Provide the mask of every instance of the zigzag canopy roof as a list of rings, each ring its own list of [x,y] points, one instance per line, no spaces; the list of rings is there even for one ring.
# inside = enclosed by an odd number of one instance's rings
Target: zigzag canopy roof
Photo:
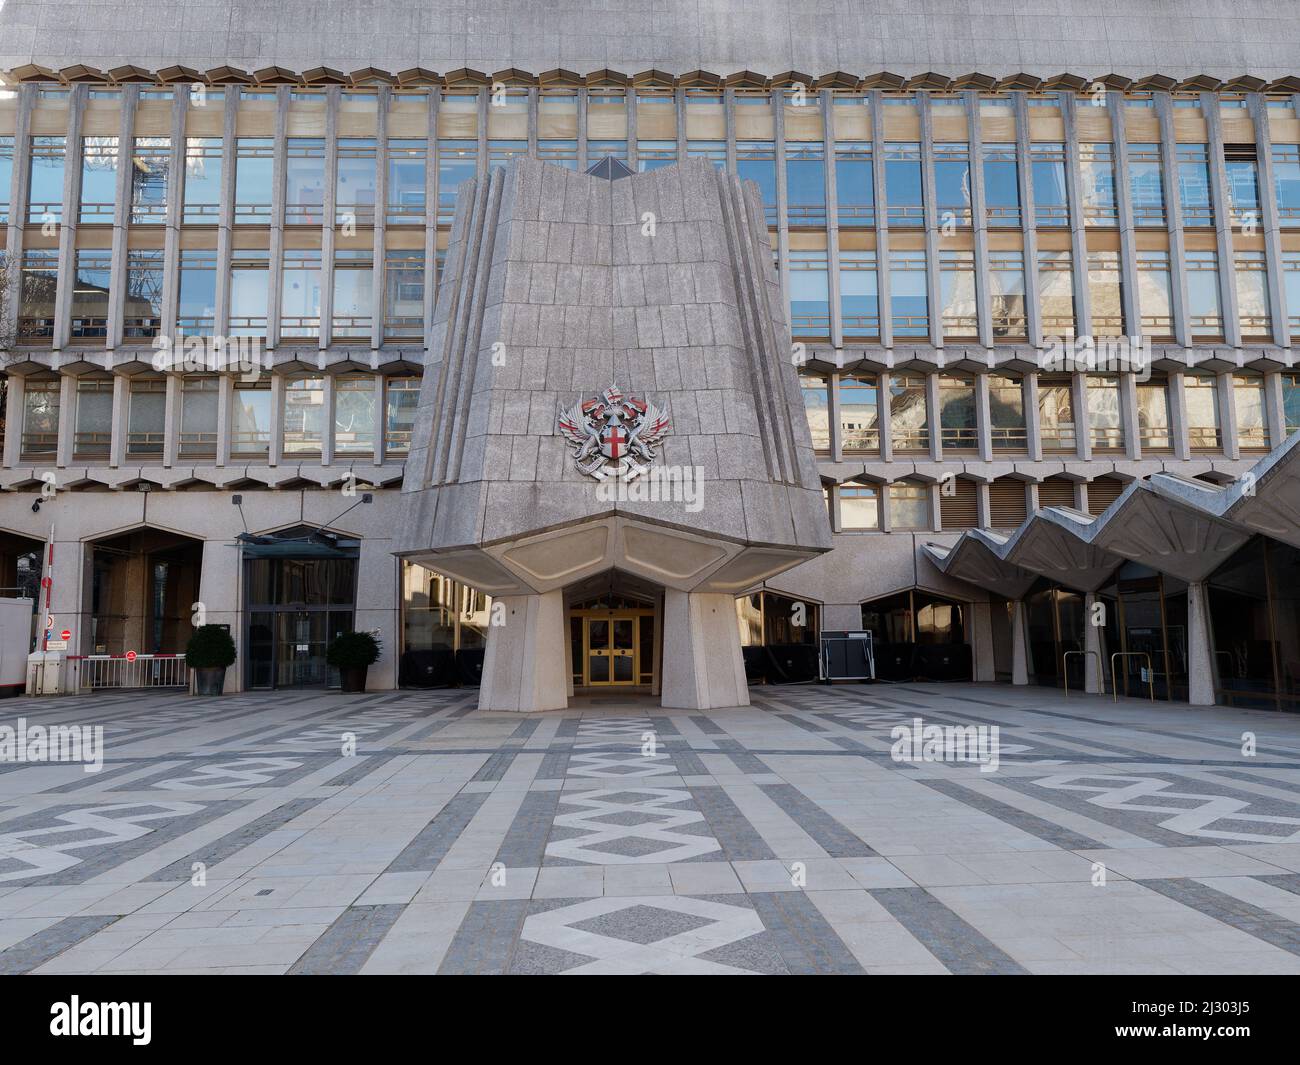
[[[1221,487],[1164,473],[1130,483],[1105,512],[1095,517],[1066,508],[1052,507],[1037,510],[1007,537],[983,530],[969,530],[951,547],[926,543],[924,550],[942,572],[1012,598],[1020,598],[1040,575],[1077,591],[1092,592],[1108,583],[1119,565],[1132,560],[1192,583],[1203,580],[1253,536],[1261,533],[1300,548],[1300,433],[1296,433],[1230,486]]]

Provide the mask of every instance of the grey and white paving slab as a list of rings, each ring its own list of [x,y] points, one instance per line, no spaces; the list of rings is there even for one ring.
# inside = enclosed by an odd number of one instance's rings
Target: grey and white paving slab
[[[749,708],[673,712],[630,697],[577,699],[572,709],[529,717],[476,711],[471,691],[402,692],[384,697],[295,692],[194,699],[169,693],[0,702],[0,723],[103,725],[107,752],[99,774],[72,763],[0,765],[0,973],[871,973],[1300,973],[1300,718],[1262,712],[1060,695],[1052,690],[980,684],[755,687]],[[891,729],[922,723],[1000,728],[996,771],[958,760],[895,761]]]

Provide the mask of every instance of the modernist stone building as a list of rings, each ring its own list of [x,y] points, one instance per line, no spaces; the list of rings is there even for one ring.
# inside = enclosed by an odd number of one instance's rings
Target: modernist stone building
[[[561,706],[570,692],[615,685],[695,708],[743,701],[744,680],[806,678],[820,630],[871,629],[880,677],[1111,686],[1133,695],[1300,709],[1300,365],[1300,20],[1289,5],[1141,1],[1058,12],[1006,2],[967,19],[938,4],[846,4],[827,12],[762,1],[654,8],[506,2],[480,9],[420,3],[91,7],[11,0],[0,13],[0,225],[4,226],[0,587],[28,589],[49,575],[54,642],[66,627],[73,684],[162,683],[196,616],[229,625],[239,644],[238,689],[330,684],[322,651],[336,631],[373,628],[386,646],[370,685],[481,684],[482,705],[511,710]]]

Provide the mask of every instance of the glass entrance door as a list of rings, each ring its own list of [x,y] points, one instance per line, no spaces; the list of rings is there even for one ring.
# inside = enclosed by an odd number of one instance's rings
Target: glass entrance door
[[[636,616],[612,616],[604,618],[590,617],[584,618],[584,655],[587,666],[587,683],[593,685],[610,685],[633,684],[637,682],[637,650],[635,637],[637,622]]]

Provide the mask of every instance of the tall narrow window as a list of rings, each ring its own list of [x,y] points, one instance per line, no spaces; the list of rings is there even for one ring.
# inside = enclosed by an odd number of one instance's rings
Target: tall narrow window
[[[166,221],[168,177],[171,169],[171,140],[167,137],[135,137],[131,165],[130,220],[132,224],[160,224]]]
[[[879,399],[878,380],[874,375],[847,373],[839,378],[839,421],[841,446],[845,453],[878,452],[880,447],[880,438],[878,416]]]
[[[1300,328],[1300,252],[1291,252],[1283,251],[1282,256],[1282,279],[1288,322],[1293,333]]]
[[[995,339],[1023,340],[1027,335],[1027,317],[1025,291],[1024,259],[1021,251],[989,251],[989,280],[992,328]]]
[[[424,252],[417,250],[388,249],[385,258],[385,311],[383,333],[387,338],[416,338],[424,336]]]
[[[1286,434],[1289,435],[1300,430],[1300,372],[1290,372],[1281,374],[1281,380],[1283,400],[1283,416]]]
[[[787,211],[790,226],[803,226],[824,227],[826,222],[825,167],[824,145],[820,142],[793,142],[786,145]]]
[[[370,337],[373,329],[373,252],[368,249],[339,249],[334,254],[332,334],[337,339],[362,339]]]
[[[1221,446],[1221,424],[1218,397],[1218,379],[1214,374],[1187,373],[1183,378],[1189,446],[1195,451],[1217,451]]]
[[[266,337],[268,322],[269,252],[261,249],[236,249],[232,252],[230,271],[230,314],[229,331],[232,336]]]
[[[1168,384],[1166,380],[1153,378],[1136,384],[1137,404],[1137,417],[1141,447],[1144,453],[1165,454],[1172,453],[1172,440],[1169,413]]]
[[[385,452],[389,455],[400,456],[408,453],[418,403],[421,381],[420,377],[411,375],[389,377],[385,379]]]
[[[126,287],[123,324],[123,336],[128,339],[145,339],[158,337],[162,324],[162,302],[165,252],[160,249],[127,249]]]
[[[992,445],[995,452],[1024,452],[1027,447],[1027,428],[1025,412],[1024,383],[1022,379],[992,373],[988,379]]]
[[[285,337],[317,337],[320,329],[321,257],[320,249],[290,249],[285,251],[282,275],[281,321],[281,335]]]
[[[58,276],[58,249],[46,249],[26,248],[22,254],[19,283],[20,303],[18,334],[24,341],[47,340],[53,338]]]
[[[628,125],[627,116],[627,99],[623,90],[614,88],[593,88],[588,91],[587,120],[587,156],[589,165],[603,158],[610,157],[626,162]]]
[[[231,416],[231,455],[240,458],[265,458],[269,453],[271,426],[271,388],[269,380],[241,381],[235,382]]]
[[[1089,375],[1085,378],[1090,439],[1092,448],[1101,452],[1119,452],[1125,447],[1118,378],[1111,376]]]
[[[9,223],[11,215],[11,207],[10,200],[15,150],[15,140],[13,136],[0,136],[0,225],[5,225]]]
[[[216,375],[186,375],[182,381],[179,447],[179,454],[182,459],[209,460],[216,457],[220,383]]]
[[[83,224],[112,224],[116,197],[118,154],[118,137],[82,137],[81,193],[78,220]]]
[[[1240,328],[1243,338],[1266,339],[1271,335],[1271,316],[1269,307],[1267,269],[1265,253],[1237,251],[1234,255],[1235,276]]]
[[[337,146],[335,205],[335,224],[346,227],[374,225],[377,193],[376,144],[372,138],[339,138]]]
[[[946,450],[974,452],[978,446],[978,424],[974,382],[968,375],[940,374],[939,379],[939,416],[942,447]]]
[[[885,168],[886,200],[888,224],[891,228],[920,227],[924,224],[924,205],[920,145],[913,143],[887,143],[885,147]]]
[[[577,169],[577,141],[578,135],[577,92],[571,89],[544,89],[539,93],[538,110],[538,157],[573,170]]]
[[[1075,452],[1076,446],[1073,387],[1071,377],[1044,376],[1040,378],[1038,391],[1040,439],[1044,452],[1059,454]]]
[[[293,378],[285,382],[284,395],[284,410],[283,449],[286,456],[320,455],[326,426],[325,382],[321,377],[308,376]]]
[[[107,375],[89,375],[78,378],[76,390],[76,412],[73,443],[74,459],[106,459],[110,453],[114,387],[112,377]]]
[[[926,273],[926,253],[922,251],[891,250],[889,257],[890,267],[890,301],[894,335],[899,338],[923,338],[929,336],[929,321]]]
[[[986,144],[984,148],[984,196],[988,227],[1017,228],[1021,225],[1021,210],[1018,165],[1015,144]]]
[[[427,141],[422,139],[391,139],[388,143],[386,200],[386,225],[425,225],[426,192]]]
[[[204,337],[212,335],[215,317],[216,285],[216,266],[217,254],[215,250],[195,249],[181,251],[179,269],[179,290],[176,326],[178,334]]]
[[[867,143],[840,143],[836,145],[835,161],[837,209],[840,228],[869,228],[875,226],[874,185],[872,162],[872,144]]]
[[[1188,293],[1188,309],[1192,336],[1197,339],[1220,339],[1223,335],[1223,323],[1221,310],[1217,254],[1212,251],[1187,251],[1185,262],[1185,269]]]
[[[131,380],[128,395],[128,428],[126,446],[126,454],[130,457],[148,459],[162,457],[164,449],[167,381],[160,377],[139,377]]]
[[[879,307],[877,281],[877,259],[874,251],[845,249],[840,250],[840,274],[841,324],[845,338],[873,338],[879,336]]]
[[[21,451],[23,457],[28,459],[43,460],[56,454],[58,442],[61,394],[61,380],[57,377],[33,377],[26,380],[23,396],[23,409]]]
[[[105,338],[107,334],[110,280],[112,268],[112,249],[77,249],[76,254],[76,271],[72,303],[71,336],[75,339]]]
[[[978,337],[978,322],[975,277],[974,252],[958,250],[941,250],[940,255],[940,293],[942,301],[941,316],[943,335],[947,340],[974,339]]]
[[[1133,219],[1135,226],[1156,228],[1166,226],[1164,187],[1159,143],[1129,143],[1128,148],[1129,173]]]
[[[1225,144],[1225,164],[1232,221],[1234,227],[1257,228],[1260,224],[1260,204],[1256,148],[1254,144]]]
[[[1274,145],[1272,151],[1272,165],[1279,224],[1285,228],[1300,227],[1300,145],[1289,144],[1285,145]]]
[[[1030,163],[1036,228],[1069,226],[1069,204],[1065,165],[1066,157],[1064,144],[1031,144]]]
[[[336,456],[371,456],[374,451],[377,420],[375,378],[372,374],[341,374],[335,381],[334,410],[334,445]]]
[[[1178,144],[1177,149],[1177,168],[1181,209],[1184,227],[1212,227],[1214,223],[1213,201],[1211,195],[1207,147],[1203,144]]]
[[[813,448],[818,451],[828,451],[830,447],[828,382],[824,376],[804,370],[799,373],[800,387]]]
[[[325,141],[319,138],[290,137],[287,141],[285,156],[285,224],[290,225],[322,225],[325,197]]]
[[[1087,258],[1089,291],[1092,308],[1092,335],[1098,337],[1112,337],[1125,335],[1125,323],[1123,307],[1123,286],[1118,253],[1107,251],[1090,251]]]
[[[1072,259],[1070,251],[1043,250],[1038,253],[1038,275],[1039,301],[1044,338],[1072,339],[1075,335],[1075,320]]]
[[[912,453],[928,451],[930,445],[926,380],[923,375],[893,374],[889,376],[890,428],[892,447],[895,452]]]
[[[793,335],[819,337],[829,335],[830,316],[829,307],[827,260],[825,250],[811,251],[791,251],[789,265],[790,311]]]
[[[970,165],[967,145],[963,143],[942,143],[934,145],[933,150],[936,208],[939,225],[948,229],[956,226],[967,227],[971,225]]]
[[[28,166],[28,224],[38,226],[63,220],[63,196],[66,138],[61,136],[33,136],[30,140],[30,154]]]
[[[216,224],[220,216],[223,158],[223,147],[221,138],[187,137],[182,196],[182,218],[186,224]],[[247,165],[245,191],[252,193],[253,184],[251,170],[257,165],[250,159]],[[262,222],[269,222],[269,198],[266,213],[260,217]],[[257,219],[245,216],[237,221],[253,221]],[[266,177],[266,190],[270,189],[269,171]]]
[[[1138,283],[1138,295],[1141,320],[1141,332],[1145,336],[1160,340],[1170,339],[1174,336],[1169,256],[1167,251],[1137,251]]]
[[[234,221],[238,224],[266,224],[270,223],[274,153],[274,141],[270,138],[255,138],[239,137],[236,142],[235,205]],[[188,191],[186,213],[190,214]],[[187,174],[187,190],[191,180]],[[220,194],[217,189],[209,195]]]
[[[476,176],[477,160],[477,142],[472,140],[444,140],[440,138],[438,142],[438,224],[451,224],[454,215],[457,193],[460,185]]]
[[[767,224],[775,227],[778,214],[776,168],[774,143],[770,141],[744,141],[736,144],[737,173],[742,180],[753,181],[758,185]],[[787,155],[787,181],[792,171],[791,163],[801,162],[796,151],[794,156]],[[789,216],[792,224],[801,224],[795,221],[797,214],[792,209]],[[796,165],[792,172],[803,178],[798,169]]]
[[[1263,377],[1257,374],[1235,375],[1232,380],[1234,408],[1237,426],[1238,445],[1240,450],[1250,452],[1265,452],[1269,450],[1268,428],[1265,407],[1265,394]]]

